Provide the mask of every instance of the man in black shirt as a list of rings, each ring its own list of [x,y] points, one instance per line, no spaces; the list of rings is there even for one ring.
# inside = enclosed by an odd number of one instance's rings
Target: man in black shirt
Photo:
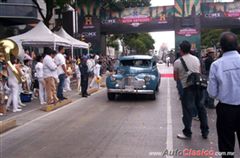
[[[79,66],[79,67],[81,74],[81,89],[82,97],[87,97],[88,95],[87,91],[88,87],[89,72],[87,64],[87,58],[83,57]]]

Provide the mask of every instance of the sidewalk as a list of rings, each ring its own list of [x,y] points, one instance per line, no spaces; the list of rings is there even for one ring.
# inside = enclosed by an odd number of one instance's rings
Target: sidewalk
[[[22,110],[23,111],[14,113],[10,111],[7,111],[7,113],[1,116],[0,117],[0,121],[4,121],[14,119],[17,121],[17,126],[20,126],[30,121],[48,113],[40,109],[44,107],[44,105],[41,105],[38,98],[36,98],[31,101],[32,102],[25,103],[23,103],[27,105],[23,107],[22,106]],[[64,92],[64,96],[65,96],[73,102],[83,97],[78,93],[80,92],[76,90],[77,85],[76,80],[72,79],[74,80],[71,80],[71,86],[72,90],[67,92]],[[103,89],[101,86],[100,89],[98,91],[102,89]],[[102,81],[105,82],[105,80]]]

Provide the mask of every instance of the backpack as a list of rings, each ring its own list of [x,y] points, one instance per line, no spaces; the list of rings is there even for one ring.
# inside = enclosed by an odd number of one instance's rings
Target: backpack
[[[186,64],[182,57],[181,56],[180,60],[185,70],[188,74],[187,81],[187,85],[189,86],[193,86],[203,88],[205,88],[203,89],[207,88],[208,82],[207,76],[203,75],[200,73],[192,72],[188,70],[190,69],[188,69]]]

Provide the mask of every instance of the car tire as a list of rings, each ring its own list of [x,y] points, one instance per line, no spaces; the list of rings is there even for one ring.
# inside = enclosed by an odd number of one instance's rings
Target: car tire
[[[156,88],[156,92],[159,92],[159,83]]]
[[[156,92],[154,90],[154,93],[149,96],[150,100],[156,100]]]
[[[115,94],[113,93],[109,93],[107,94],[108,96],[108,100],[110,100],[111,101],[115,99]]]

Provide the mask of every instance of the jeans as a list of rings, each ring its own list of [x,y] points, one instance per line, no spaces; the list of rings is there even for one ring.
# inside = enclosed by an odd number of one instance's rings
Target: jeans
[[[210,97],[207,91],[208,90],[204,90],[205,102],[205,107],[213,108],[214,106],[214,99]]]
[[[176,86],[180,97],[181,99],[183,95],[183,89],[182,84],[180,80],[177,80],[176,82]]]
[[[183,96],[181,100],[182,104],[183,117],[182,120],[184,125],[183,134],[190,137],[192,134],[191,130],[192,122],[192,117],[195,110],[196,108],[200,121],[200,127],[202,135],[208,135],[209,131],[207,115],[207,113],[203,103],[203,90],[197,87],[190,86],[192,87],[183,88]]]
[[[177,88],[180,98],[180,100],[182,100],[183,94],[183,88],[182,84],[180,80],[178,80],[176,81],[177,87]],[[192,109],[192,117],[197,117],[198,116],[198,112],[196,107]]]
[[[59,78],[59,83],[57,89],[57,96],[60,100],[63,99],[64,99],[63,93],[63,89],[66,76],[67,77],[65,74],[61,74],[57,77]]]

